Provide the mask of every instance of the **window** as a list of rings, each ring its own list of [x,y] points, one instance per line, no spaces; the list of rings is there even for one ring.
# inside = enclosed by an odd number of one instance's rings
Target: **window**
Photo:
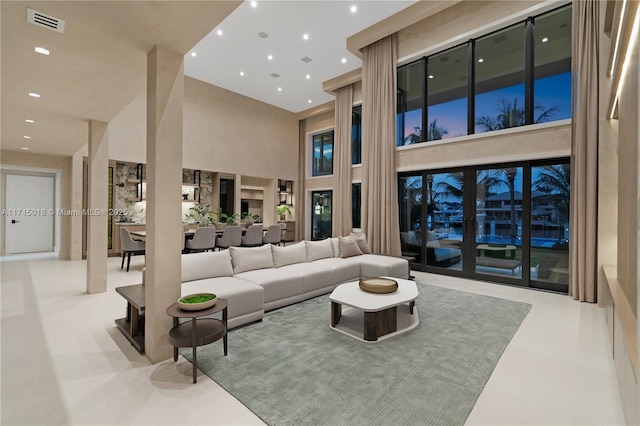
[[[423,110],[424,96],[423,92],[424,82],[424,63],[422,60],[402,67],[398,69],[397,76],[397,146],[408,145],[423,141],[420,130],[423,128]]]
[[[525,125],[525,24],[520,24],[479,39],[475,43],[475,133],[479,133]]]
[[[313,136],[313,159],[312,176],[316,176],[333,175],[333,151],[334,131],[332,130],[327,132],[319,134]]]
[[[332,190],[326,191],[315,191],[311,192],[313,209],[311,213],[312,236],[312,240],[322,240],[330,237],[332,233]]]
[[[534,62],[534,123],[571,118],[571,8],[562,8],[535,18]]]
[[[397,73],[398,88],[397,97],[397,146],[407,145],[563,119],[571,118],[571,13],[571,5],[566,5],[487,35],[398,68]]]
[[[362,106],[356,106],[352,108],[352,131],[351,135],[352,149],[352,164],[361,164],[361,152],[362,130]]]
[[[427,133],[421,138],[426,141],[437,140],[452,137],[467,135],[468,131],[467,117],[468,113],[468,45],[460,46],[432,56],[428,58],[427,92],[428,108],[427,114],[428,120]]]
[[[352,228],[361,228],[361,183],[353,183],[352,186]]]

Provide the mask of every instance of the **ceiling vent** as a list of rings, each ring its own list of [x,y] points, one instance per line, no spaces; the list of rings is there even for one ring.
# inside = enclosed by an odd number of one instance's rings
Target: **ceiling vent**
[[[302,61],[306,63],[308,63],[312,61],[312,59],[311,58],[304,56],[306,57],[301,58],[301,62]]]
[[[278,74],[274,72],[275,73],[271,73],[270,76],[274,78],[276,78],[280,77],[280,74]]]
[[[64,33],[65,21],[61,19],[45,14],[29,8],[27,8],[27,22],[61,33]]]

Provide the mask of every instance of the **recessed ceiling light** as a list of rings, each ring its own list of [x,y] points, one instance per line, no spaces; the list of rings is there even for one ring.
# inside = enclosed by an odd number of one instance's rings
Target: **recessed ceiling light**
[[[357,12],[357,7],[356,5],[352,5],[350,8],[351,13],[353,13]]]
[[[35,52],[45,55],[49,55],[50,53],[50,51],[42,47],[35,47]]]
[[[250,5],[252,6],[250,7],[256,8],[257,6],[257,2],[255,1],[251,1]]]
[[[546,37],[545,36],[542,40],[543,43],[546,43],[549,39]]]
[[[341,61],[343,64],[347,62],[347,59],[343,57],[341,60]]]
[[[23,147],[20,149],[25,150],[29,150],[29,148],[27,147]]]
[[[273,60],[273,56],[272,55],[268,55],[267,58],[269,60]]]
[[[25,119],[25,122],[30,123],[34,123],[34,120],[30,119]]]
[[[279,87],[276,89],[280,92],[283,90],[281,89],[283,88]]]
[[[483,58],[479,58],[478,61],[479,63],[483,63],[484,61],[484,59]]]
[[[195,52],[191,52],[191,56],[194,57],[198,56],[197,55],[197,53]]]
[[[218,36],[222,36],[223,35],[223,31],[222,29],[218,29],[216,32]]]
[[[429,79],[433,79],[435,77],[433,75],[429,75],[428,77]]]
[[[309,39],[309,35],[307,34],[303,34],[303,38],[304,40],[308,40]]]
[[[37,98],[41,97],[40,96],[40,94],[31,92],[30,91],[29,96]]]
[[[310,99],[309,98],[308,103],[312,103],[312,100]]]
[[[22,137],[25,139],[31,139],[31,137],[26,135]]]
[[[241,75],[239,76],[243,76],[246,74],[242,71],[241,70],[239,74]]]
[[[310,74],[307,74],[306,77],[306,79],[310,79],[311,78]]]

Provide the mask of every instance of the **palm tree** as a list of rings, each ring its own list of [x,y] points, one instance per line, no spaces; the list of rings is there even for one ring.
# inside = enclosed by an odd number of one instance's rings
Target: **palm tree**
[[[516,98],[512,103],[503,99],[499,105],[497,106],[499,113],[496,117],[486,116],[479,117],[476,121],[476,125],[483,127],[485,131],[491,131],[521,126],[525,124],[525,109],[518,106],[518,99]],[[551,119],[559,107],[555,106],[545,110],[544,106],[539,105],[535,106],[535,111],[542,111],[538,118],[534,120],[534,124],[545,122]]]
[[[560,164],[558,165],[552,165],[544,166],[535,182],[533,182],[533,187],[537,190],[547,195],[548,199],[558,211],[561,219],[566,221],[569,216],[570,190],[570,164]]]
[[[448,130],[445,128],[437,125],[437,118],[428,124],[428,130],[426,136],[426,140],[429,141],[442,139],[444,135],[448,134]],[[422,142],[423,140],[422,129],[418,126],[414,127],[414,132],[407,136],[404,140],[404,145],[409,145]]]
[[[511,227],[511,231],[510,236],[512,239],[517,238],[517,225],[515,205],[515,180],[517,173],[517,168],[507,168],[501,170],[506,175],[510,198],[510,207]]]

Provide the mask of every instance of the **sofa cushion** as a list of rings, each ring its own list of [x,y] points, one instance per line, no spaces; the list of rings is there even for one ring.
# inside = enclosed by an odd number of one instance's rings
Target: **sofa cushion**
[[[265,305],[272,302],[293,297],[298,297],[297,301],[301,300],[302,286],[302,275],[296,272],[283,270],[285,268],[272,268],[259,270],[255,270],[239,273],[235,277],[260,285],[264,290],[264,301]]]
[[[263,312],[264,294],[264,289],[260,286],[238,278],[232,277],[218,277],[193,281],[181,284],[181,296],[185,296],[191,294],[206,292],[213,293],[220,297],[228,300],[228,318],[231,319],[247,314]]]
[[[251,247],[247,248],[237,247],[229,247],[234,273],[237,274],[242,272],[273,267],[273,260],[271,248],[270,244],[259,247]]]
[[[273,246],[271,247],[274,267],[280,267],[296,263],[307,263],[307,253],[305,244],[301,242],[285,247]]]
[[[340,257],[339,241],[338,237],[333,237],[328,239],[330,240],[332,246],[333,256],[333,257],[337,258]]]
[[[367,277],[371,277],[388,276],[402,278],[408,278],[409,265],[407,260],[400,258],[389,256],[370,254],[365,254],[355,259],[360,260],[361,271],[361,275]]]
[[[441,262],[451,260],[461,256],[461,250],[457,248],[435,247],[434,250],[434,258],[436,262]]]
[[[350,236],[353,236],[356,240],[357,243],[360,250],[363,254],[371,254],[371,251],[368,245],[367,238],[366,240],[366,236],[363,232],[359,235],[354,234],[356,233],[351,233]]]
[[[334,272],[333,268],[328,268],[315,262],[311,263],[306,262],[302,263],[292,264],[279,269],[280,270],[302,275],[302,294],[313,294],[319,290],[334,286],[337,284],[334,279]]]
[[[351,236],[347,237],[339,237],[340,258],[344,258],[361,255],[363,254],[359,247],[355,237]]]
[[[360,256],[347,258],[330,258],[320,259],[310,264],[315,265],[320,265],[324,268],[333,270],[334,282],[337,284],[353,281],[359,279],[360,275],[360,264],[358,260]]]
[[[330,239],[326,239],[319,241],[305,241],[307,254],[307,261],[310,262],[320,259],[326,258],[333,257],[333,251]]]
[[[206,252],[182,255],[182,264],[181,281],[186,282],[208,278],[221,277],[231,277],[234,271],[232,265],[231,258],[228,251],[220,251],[218,252]]]

